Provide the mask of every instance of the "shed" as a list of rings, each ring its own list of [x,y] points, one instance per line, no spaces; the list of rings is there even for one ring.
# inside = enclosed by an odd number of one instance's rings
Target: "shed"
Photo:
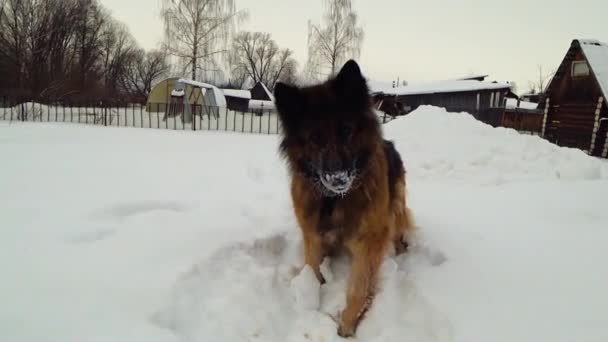
[[[255,84],[255,86],[250,90],[251,94],[251,99],[254,100],[270,101],[274,101],[274,97],[273,94],[265,84],[261,82],[259,82]]]
[[[168,78],[157,83],[153,87],[148,97],[146,106],[147,112],[159,112],[163,113],[167,111],[167,107],[172,101],[172,94],[174,98],[178,95],[184,96],[188,98],[197,98],[196,105],[203,105],[203,97],[201,93],[201,88],[193,87],[190,85],[186,85],[184,89],[183,94],[179,94],[174,91],[180,78],[175,77],[173,78]]]
[[[249,90],[233,89],[221,89],[226,99],[228,109],[234,111],[246,112],[248,109],[249,101],[251,98],[251,93]]]
[[[507,83],[490,82],[478,81],[486,77],[484,76],[462,79],[408,85],[389,89],[371,89],[378,110],[390,112],[397,112],[396,116],[406,114],[422,105],[430,105],[442,107],[449,111],[458,112],[463,111],[471,114],[479,120],[494,126],[500,125],[504,108],[504,102],[507,97],[514,96],[511,91],[511,85]]]
[[[543,116],[542,135],[548,140],[558,145],[577,148],[585,151],[589,154],[606,158],[608,154],[608,44],[595,40],[587,40],[577,39],[572,41],[570,47],[546,90],[539,106],[543,109]]]
[[[501,126],[507,128],[511,128],[524,133],[528,133],[536,135],[540,135],[542,128],[542,111],[538,109],[538,104],[533,102],[523,101],[520,99],[508,98],[506,102],[504,113],[502,119]]]

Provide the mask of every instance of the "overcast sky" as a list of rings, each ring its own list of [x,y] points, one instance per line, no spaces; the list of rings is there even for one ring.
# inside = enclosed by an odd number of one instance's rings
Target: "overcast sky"
[[[608,0],[512,0],[508,1],[478,0],[447,1],[441,0],[413,1],[403,0],[353,0],[365,33],[365,38],[360,62],[365,75],[377,81],[391,81],[398,77],[414,82],[458,77],[472,73],[488,73],[492,80],[515,81],[520,91],[526,90],[528,81],[537,75],[537,65],[542,64],[545,69],[556,69],[573,38],[593,38],[608,42]],[[249,10],[249,20],[240,26],[241,29],[270,32],[280,46],[294,50],[298,60],[303,64],[306,58],[307,20],[320,21],[323,13],[323,0],[236,0],[238,8]],[[161,0],[101,0],[117,19],[126,23],[141,46],[147,48],[155,48],[162,38],[162,23],[159,17]]]

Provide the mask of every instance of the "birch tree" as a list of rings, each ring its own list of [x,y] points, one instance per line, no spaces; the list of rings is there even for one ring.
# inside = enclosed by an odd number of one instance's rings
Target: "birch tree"
[[[278,80],[285,80],[294,77],[297,63],[293,57],[293,52],[289,49],[280,49],[269,33],[259,32],[241,32],[234,38],[231,54],[231,69],[232,73],[237,79],[241,80],[244,76],[255,83],[262,82],[272,89]]]
[[[315,25],[309,22],[308,45],[308,55],[306,67],[306,72],[308,77],[314,80],[324,77],[335,75],[344,63],[351,58],[358,58],[362,47],[364,35],[364,31],[358,24],[358,18],[356,12],[353,10],[351,0],[326,0],[326,11],[322,25]]]
[[[163,6],[161,13],[164,22],[165,38],[163,45],[165,51],[179,60],[183,71],[189,70],[192,79],[196,80],[198,75],[202,75],[207,71],[220,69],[221,63],[220,59],[225,58],[229,49],[229,41],[234,33],[237,21],[246,18],[246,12],[236,10],[235,0],[163,0]]]

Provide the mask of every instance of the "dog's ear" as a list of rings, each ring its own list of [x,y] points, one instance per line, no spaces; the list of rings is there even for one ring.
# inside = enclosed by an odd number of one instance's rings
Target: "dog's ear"
[[[298,87],[286,84],[281,82],[277,82],[274,89],[275,103],[281,122],[286,126],[293,126],[293,124],[303,112],[305,103],[303,94]]]
[[[359,65],[355,61],[351,59],[344,64],[344,65],[333,81],[334,90],[342,101],[344,105],[356,110],[363,110],[368,108],[370,104],[370,99],[369,90],[366,79],[362,75]]]

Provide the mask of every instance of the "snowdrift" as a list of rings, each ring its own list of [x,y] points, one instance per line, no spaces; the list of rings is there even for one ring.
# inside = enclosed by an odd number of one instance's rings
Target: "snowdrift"
[[[608,177],[605,161],[590,157],[580,150],[556,146],[537,136],[521,134],[512,129],[494,128],[475,119],[469,113],[449,113],[439,107],[423,106],[405,117],[391,121],[385,125],[385,134],[388,139],[394,140],[404,159],[407,169],[415,179],[437,179],[468,183],[495,185],[513,181],[582,180],[594,180]]]
[[[323,264],[327,284],[320,286],[302,268],[302,246],[291,208],[285,166],[277,155],[278,137],[219,132],[185,132],[40,123],[0,123],[0,153],[7,160],[0,169],[0,266],[4,275],[0,290],[0,340],[65,342],[98,341],[340,341],[333,318],[344,305],[348,258],[342,258]],[[384,126],[387,138],[395,140],[408,168],[409,199],[420,227],[410,254],[385,259],[377,300],[358,330],[356,341],[431,341],[480,342],[491,341],[570,342],[584,336],[585,341],[608,341],[604,318],[608,316],[607,273],[602,265],[607,256],[606,163],[575,150],[556,147],[539,138],[481,124],[465,113],[447,113],[440,108],[424,107]]]

